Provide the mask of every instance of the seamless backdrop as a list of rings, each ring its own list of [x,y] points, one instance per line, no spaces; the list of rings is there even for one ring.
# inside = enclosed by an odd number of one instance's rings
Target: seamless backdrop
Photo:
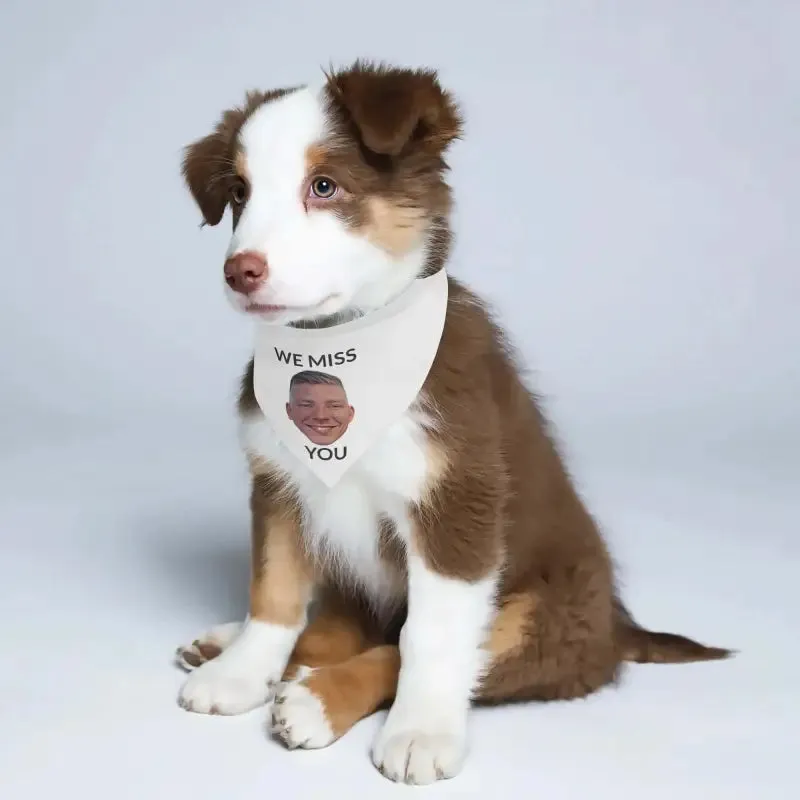
[[[165,797],[168,793],[255,798],[280,788],[311,795],[339,781],[358,797],[395,792],[371,767],[366,751],[380,717],[364,722],[348,739],[321,753],[286,753],[263,737],[261,713],[236,721],[192,718],[174,705],[180,675],[170,668],[171,650],[209,625],[244,614],[248,553],[245,470],[236,450],[232,400],[250,345],[250,324],[225,306],[220,265],[231,223],[205,229],[179,177],[180,151],[248,90],[296,83],[359,57],[435,67],[462,103],[468,126],[451,159],[457,199],[457,244],[450,270],[490,298],[525,358],[576,476],[616,549],[631,606],[644,622],[743,650],[726,665],[633,669],[624,689],[579,705],[486,712],[475,721],[475,756],[460,779],[429,790],[436,796],[485,796],[488,790],[560,797],[609,796],[786,798],[797,795],[797,776],[785,759],[800,703],[790,665],[797,655],[798,481],[800,477],[800,249],[796,223],[799,205],[800,5],[787,1],[516,2],[292,3],[190,0],[5,0],[0,7],[0,408],[0,612],[4,616],[0,684],[0,795],[17,800],[49,796],[54,786],[79,788],[85,797]]]

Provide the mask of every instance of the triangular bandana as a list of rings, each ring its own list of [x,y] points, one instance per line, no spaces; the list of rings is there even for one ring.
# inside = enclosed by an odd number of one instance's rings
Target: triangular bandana
[[[257,402],[282,444],[331,488],[393,422],[400,418],[414,401],[424,383],[437,352],[444,325],[448,295],[448,281],[444,269],[431,276],[416,280],[405,292],[388,305],[361,318],[329,328],[307,329],[261,324],[257,326],[254,359],[254,388]]]

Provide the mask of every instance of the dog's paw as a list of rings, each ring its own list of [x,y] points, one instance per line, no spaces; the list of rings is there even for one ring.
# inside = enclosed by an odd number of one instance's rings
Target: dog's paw
[[[179,704],[188,711],[205,714],[233,715],[245,713],[265,704],[272,695],[277,678],[247,670],[233,668],[223,660],[213,660],[205,663],[190,674],[180,691]]]
[[[308,688],[303,679],[311,673],[310,669],[301,667],[294,679],[290,682],[279,685],[273,702],[271,722],[271,733],[290,749],[300,748],[313,749],[326,747],[336,739],[326,713],[323,701]]]
[[[456,776],[463,766],[466,747],[462,737],[446,733],[427,733],[420,731],[410,731],[405,733],[396,734],[385,740],[377,742],[372,754],[373,763],[384,776],[393,781],[416,785],[423,785]]]
[[[421,720],[419,725],[398,725],[395,721],[400,716],[390,713],[372,748],[372,762],[384,776],[393,781],[416,785],[423,785],[454,777],[461,771],[466,755],[466,726],[459,724],[447,725],[438,720],[438,724],[428,725]]]
[[[175,653],[175,660],[178,666],[189,672],[214,659],[231,644],[242,629],[242,622],[230,622],[213,627],[189,644],[178,648]]]

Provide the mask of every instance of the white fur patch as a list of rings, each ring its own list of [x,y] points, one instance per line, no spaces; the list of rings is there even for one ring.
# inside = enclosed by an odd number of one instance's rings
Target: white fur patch
[[[417,554],[409,554],[409,611],[400,642],[402,664],[396,698],[372,751],[373,762],[389,779],[414,784],[423,784],[454,776],[461,769],[467,749],[467,720],[472,694],[487,663],[487,655],[481,646],[494,616],[496,584],[495,577],[472,583],[446,578],[429,570]]]
[[[405,589],[394,572],[380,559],[378,549],[380,516],[385,515],[394,522],[402,541],[407,544],[410,531],[407,509],[408,503],[419,500],[427,479],[426,440],[422,425],[431,423],[423,412],[412,409],[394,423],[352,467],[334,487],[329,489],[311,472],[307,465],[282,445],[266,419],[259,411],[241,420],[240,433],[243,448],[250,455],[264,459],[281,470],[297,486],[304,512],[304,536],[308,547],[319,558],[362,588],[378,610],[388,609],[405,596]]]
[[[280,687],[273,702],[271,732],[277,737],[290,749],[298,748],[311,749],[326,747],[336,739],[326,715],[323,702],[301,682],[312,671],[307,669],[299,674],[297,679]]]
[[[383,775],[392,781],[414,785],[426,785],[439,780],[455,777],[461,770],[466,756],[465,733],[460,730],[455,733],[428,733],[419,727],[388,736],[381,731],[372,751],[373,762]]]
[[[331,136],[324,89],[304,88],[263,104],[253,113],[244,125],[240,134],[250,185],[250,195],[228,246],[226,257],[246,251],[255,251],[265,256],[269,265],[267,281],[246,299],[226,286],[226,294],[235,307],[242,309],[249,303],[288,307],[283,311],[270,313],[263,318],[271,324],[285,324],[290,321],[378,307],[405,288],[419,273],[425,258],[425,248],[421,244],[410,252],[394,256],[372,242],[363,233],[354,231],[321,203],[306,204],[309,181],[313,176],[307,174],[309,150]]]
[[[300,630],[248,619],[239,634],[218,657],[203,664],[190,674],[180,691],[179,702],[186,709],[197,713],[231,715],[247,712],[266,703],[283,674]]]

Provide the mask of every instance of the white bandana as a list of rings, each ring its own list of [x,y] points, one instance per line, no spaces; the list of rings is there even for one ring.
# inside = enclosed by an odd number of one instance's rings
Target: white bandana
[[[393,422],[403,415],[416,398],[430,370],[441,339],[447,307],[448,289],[447,275],[443,269],[432,276],[416,280],[404,293],[386,306],[360,318],[329,328],[309,329],[257,324],[254,358],[254,391],[258,404],[282,443],[331,488]]]

